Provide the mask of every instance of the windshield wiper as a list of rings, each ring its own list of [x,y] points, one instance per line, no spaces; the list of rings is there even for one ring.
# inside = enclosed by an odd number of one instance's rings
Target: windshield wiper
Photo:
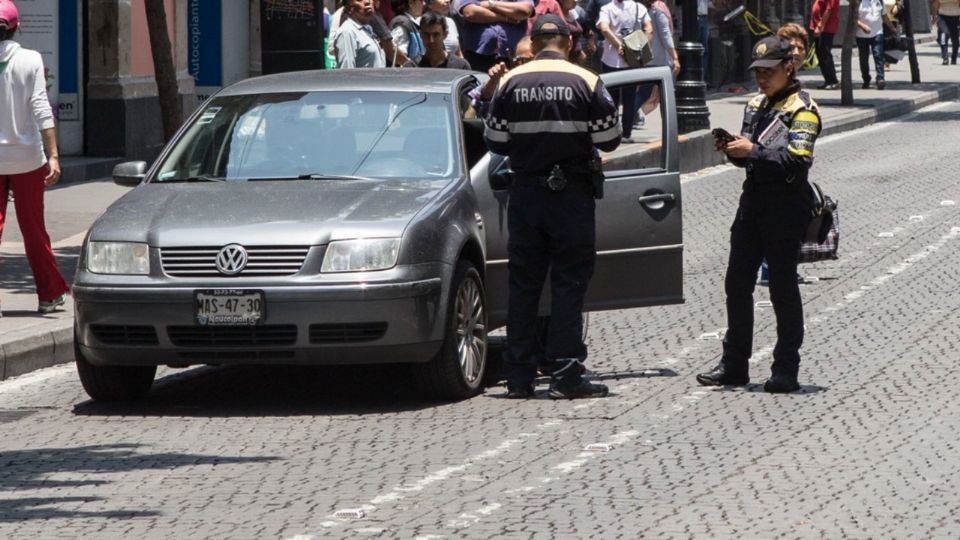
[[[298,176],[297,179],[302,180],[350,180],[373,181],[375,180],[372,178],[355,175],[322,174],[314,173],[310,174],[303,174]]]
[[[206,175],[200,175],[196,176],[179,178],[170,178],[158,179],[158,182],[165,183],[170,183],[205,182],[223,182],[226,180],[222,177],[218,177]]]
[[[295,180],[348,180],[371,181],[375,181],[375,179],[367,177],[352,175],[320,174],[314,173],[312,174],[303,174],[295,176],[257,177],[248,178],[247,181],[253,182]]]

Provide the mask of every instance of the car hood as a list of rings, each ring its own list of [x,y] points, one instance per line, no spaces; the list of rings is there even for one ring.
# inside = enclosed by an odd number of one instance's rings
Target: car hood
[[[94,240],[146,242],[155,247],[184,246],[215,246],[237,243],[244,245],[322,245],[332,240],[365,237],[398,237],[416,214],[439,195],[449,182],[445,180],[397,181],[314,180],[304,181],[185,183],[170,184],[152,183],[141,185],[113,204],[92,228],[90,238]]]

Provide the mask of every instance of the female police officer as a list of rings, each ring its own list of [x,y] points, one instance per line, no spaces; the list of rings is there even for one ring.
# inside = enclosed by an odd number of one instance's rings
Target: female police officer
[[[737,214],[731,229],[731,249],[725,284],[728,325],[721,361],[713,370],[696,376],[701,385],[745,385],[749,382],[748,361],[752,353],[754,301],[753,292],[757,271],[762,259],[766,257],[769,267],[769,286],[777,324],[777,341],[773,354],[772,375],[763,386],[767,392],[784,393],[798,390],[799,349],[804,338],[802,303],[796,277],[799,247],[810,218],[810,204],[807,174],[813,160],[814,143],[822,127],[817,105],[800,86],[797,80],[789,42],[773,35],[760,41],[754,47],[751,67],[761,93],[749,102],[745,110],[741,136],[727,137],[718,133],[717,148],[726,153],[732,163],[747,170]]]

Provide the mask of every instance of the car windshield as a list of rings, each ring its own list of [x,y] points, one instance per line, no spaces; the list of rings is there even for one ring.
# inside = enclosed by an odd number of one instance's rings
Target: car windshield
[[[445,95],[411,92],[357,92],[323,91],[215,97],[209,101],[161,165],[156,181],[183,182],[187,181],[324,180],[453,178],[459,168],[450,106]]]

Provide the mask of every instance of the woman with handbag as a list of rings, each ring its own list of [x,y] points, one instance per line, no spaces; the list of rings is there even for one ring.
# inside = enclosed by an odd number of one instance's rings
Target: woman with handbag
[[[797,81],[792,43],[776,35],[761,40],[754,46],[751,67],[760,91],[746,106],[740,136],[734,136],[721,130],[715,130],[717,149],[724,152],[733,164],[746,169],[746,178],[731,232],[731,247],[725,282],[728,327],[719,364],[710,371],[696,376],[701,385],[715,386],[728,385],[741,386],[749,383],[749,360],[752,354],[754,305],[753,294],[758,269],[764,256],[769,263],[770,294],[776,318],[777,342],[773,352],[772,376],[764,384],[764,391],[775,393],[792,392],[799,389],[798,376],[804,329],[802,301],[796,277],[800,245],[805,237],[811,214],[808,173],[813,161],[814,144],[822,128],[818,107]]]
[[[623,38],[635,31],[643,31],[650,39],[653,29],[646,7],[632,0],[612,0],[601,8],[597,27],[605,39],[601,63],[602,71],[606,73],[629,69],[633,69],[624,57],[624,49]],[[621,121],[623,143],[633,143],[631,136],[637,108],[637,87],[631,86],[612,91],[612,96],[617,106],[622,108]]]

